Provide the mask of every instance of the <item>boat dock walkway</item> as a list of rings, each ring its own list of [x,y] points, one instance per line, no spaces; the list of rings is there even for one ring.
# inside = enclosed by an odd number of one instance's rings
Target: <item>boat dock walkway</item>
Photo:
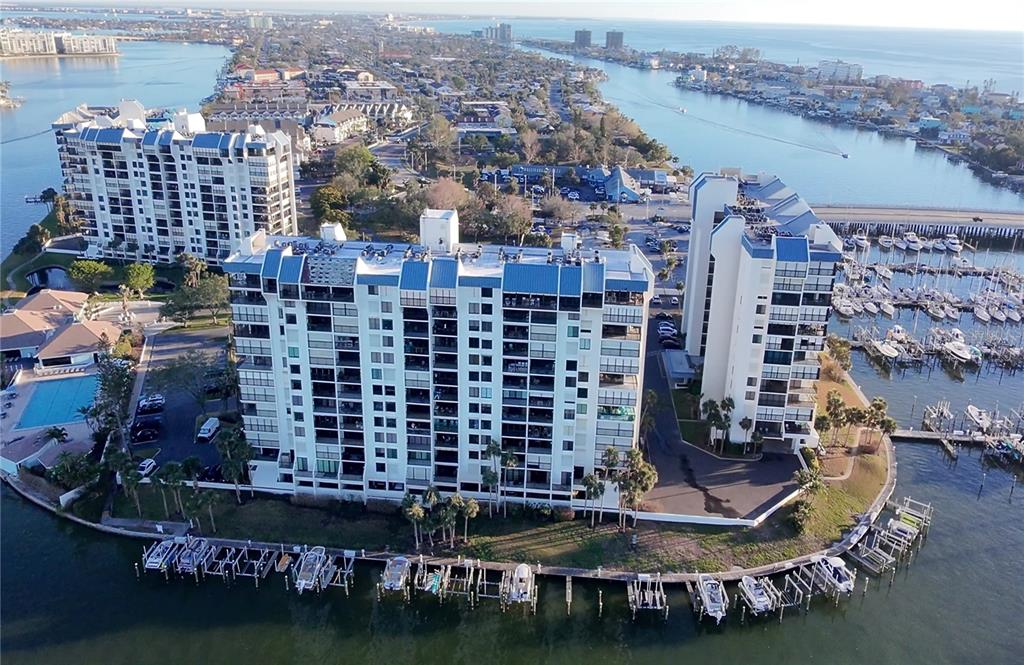
[[[895,440],[926,443],[942,443],[943,441],[954,444],[965,444],[982,446],[985,445],[985,440],[977,437],[974,433],[966,432],[938,432],[922,430],[908,429],[898,429],[890,436]]]

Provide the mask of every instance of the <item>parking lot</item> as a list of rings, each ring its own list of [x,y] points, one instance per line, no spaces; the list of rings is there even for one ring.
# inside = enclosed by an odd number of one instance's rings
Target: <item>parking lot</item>
[[[158,440],[133,444],[133,450],[160,448],[155,460],[161,465],[171,461],[180,461],[190,456],[197,456],[205,467],[219,464],[220,456],[213,443],[197,444],[194,437],[196,417],[200,415],[200,408],[192,397],[180,391],[162,391],[165,401],[164,410],[159,413],[160,427]],[[149,358],[143,393],[157,392],[150,388],[150,372],[190,349],[206,350],[223,348],[222,338],[228,333],[226,327],[193,331],[180,329],[155,335],[149,339],[151,354]],[[207,402],[207,411],[219,411],[222,405],[219,398]],[[225,357],[221,351],[222,362]]]

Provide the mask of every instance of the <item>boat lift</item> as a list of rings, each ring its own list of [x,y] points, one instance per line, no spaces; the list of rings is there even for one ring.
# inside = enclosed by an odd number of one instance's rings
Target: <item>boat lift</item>
[[[378,599],[382,599],[385,594],[400,593],[406,602],[410,599],[411,563],[406,557],[398,556],[388,560],[377,585]]]
[[[448,586],[451,574],[451,566],[443,564],[432,565],[425,562],[423,556],[420,555],[412,581],[413,586],[416,591],[434,594],[442,603]]]
[[[521,563],[513,570],[507,570],[503,572],[499,588],[499,596],[503,612],[511,605],[516,604],[529,606],[531,613],[535,614],[538,599],[536,576],[527,563]]]
[[[782,612],[787,603],[783,594],[774,584],[768,576],[760,577],[752,580],[756,588],[750,588],[742,579],[737,588],[737,593],[734,597],[734,608],[741,599],[744,604],[740,621],[744,620],[748,609],[753,616],[766,615],[778,609],[781,622]],[[760,595],[756,592],[760,590]]]
[[[647,574],[637,574],[635,578],[627,583],[627,599],[634,621],[639,610],[661,612],[667,621],[669,606],[660,573],[653,575]]]
[[[446,580],[445,595],[460,596],[466,597],[471,608],[475,606],[476,600],[476,585],[478,576],[482,577],[484,572],[473,559],[464,559],[460,565],[450,566]]]

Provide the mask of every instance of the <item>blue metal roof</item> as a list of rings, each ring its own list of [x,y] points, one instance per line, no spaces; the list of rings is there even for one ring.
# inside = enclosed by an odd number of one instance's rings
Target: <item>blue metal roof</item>
[[[230,141],[231,134],[211,132],[196,135],[192,140],[192,144],[195,148],[218,149],[223,145],[227,148]]]
[[[458,263],[455,259],[439,258],[431,261],[431,268],[429,285],[433,288],[443,288],[452,289],[456,288],[457,284]]]
[[[273,279],[277,279],[280,268],[283,250],[276,248],[267,250],[265,256],[261,273],[261,278]]]
[[[502,280],[500,277],[480,276],[466,275],[458,277],[458,286],[463,287],[490,288],[502,288]]]
[[[364,285],[391,286],[399,286],[399,274],[357,274],[357,284]]]
[[[425,291],[427,288],[427,283],[429,264],[424,261],[407,261],[402,264],[400,279],[400,289],[407,290]]]
[[[551,264],[533,264],[505,263],[502,286],[503,292],[557,295],[559,283],[559,269],[557,265]]]
[[[582,266],[570,265],[572,266],[563,266],[560,271],[559,278],[559,294],[563,296],[580,296],[582,288]]]
[[[605,265],[598,263],[585,263],[582,267],[582,291],[592,293],[603,293],[605,289],[604,281]]]
[[[609,278],[606,283],[606,288],[610,291],[644,292],[648,289],[649,285],[647,281],[641,280]]]
[[[806,238],[794,238],[776,237],[775,242],[776,257],[778,261],[791,262],[802,262],[806,263],[809,259],[808,242]]]
[[[279,273],[279,282],[298,285],[301,281],[305,256],[300,254],[299,256],[287,256],[282,258],[281,267]]]
[[[746,250],[753,258],[766,259],[771,259],[773,256],[773,250],[768,244],[753,244],[748,237],[744,234],[741,241],[743,246]],[[721,223],[716,229],[722,227]]]

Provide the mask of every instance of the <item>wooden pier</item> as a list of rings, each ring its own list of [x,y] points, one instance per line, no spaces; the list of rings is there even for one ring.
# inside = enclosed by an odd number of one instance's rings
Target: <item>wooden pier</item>
[[[666,621],[669,613],[669,606],[660,573],[654,575],[646,574],[637,574],[635,578],[627,583],[627,599],[634,621],[638,611],[652,611],[662,613]]]

